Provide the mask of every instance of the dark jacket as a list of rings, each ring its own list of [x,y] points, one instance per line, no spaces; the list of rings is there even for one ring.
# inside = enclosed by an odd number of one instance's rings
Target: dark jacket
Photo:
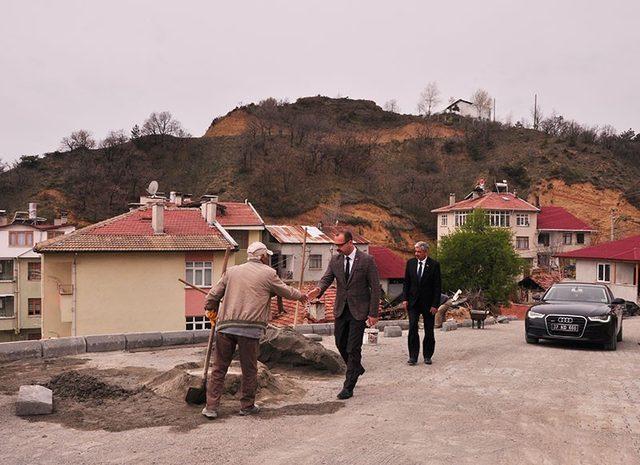
[[[431,258],[427,257],[422,275],[422,279],[418,283],[417,270],[418,259],[414,258],[407,261],[403,289],[403,299],[409,303],[409,309],[422,310],[427,310],[433,307],[437,308],[440,306],[441,292],[441,276],[439,263]]]
[[[340,254],[334,255],[331,259],[324,275],[317,284],[321,291],[321,296],[331,284],[336,281],[337,289],[333,315],[337,318],[341,316],[346,304],[348,304],[351,313],[355,319],[362,321],[369,316],[377,317],[380,299],[380,285],[377,268],[373,257],[358,250],[351,265],[349,281],[345,282],[344,264],[345,262],[344,255]]]

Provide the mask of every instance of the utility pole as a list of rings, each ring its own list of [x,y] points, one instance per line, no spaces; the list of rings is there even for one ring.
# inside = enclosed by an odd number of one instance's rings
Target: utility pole
[[[494,96],[493,101],[493,122],[497,121],[496,120],[496,100]]]
[[[537,100],[537,94],[534,94],[534,114],[533,127],[536,131],[538,128],[538,118],[537,111],[538,113]]]

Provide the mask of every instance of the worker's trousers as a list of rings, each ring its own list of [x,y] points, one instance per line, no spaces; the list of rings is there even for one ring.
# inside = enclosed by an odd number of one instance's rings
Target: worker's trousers
[[[207,408],[211,410],[217,410],[223,393],[225,376],[230,365],[237,345],[242,373],[241,386],[241,408],[248,408],[254,405],[257,386],[257,360],[259,348],[259,339],[244,337],[218,332],[216,340],[213,365],[207,385]]]

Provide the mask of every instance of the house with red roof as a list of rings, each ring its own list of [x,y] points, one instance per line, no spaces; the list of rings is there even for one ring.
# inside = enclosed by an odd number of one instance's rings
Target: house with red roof
[[[381,287],[385,293],[391,300],[402,293],[404,280],[406,263],[405,259],[398,255],[388,248],[381,246],[375,246],[371,245],[369,248],[369,254],[373,256],[378,270]]]
[[[537,261],[539,266],[543,267],[558,268],[560,264],[557,254],[576,250],[591,245],[592,235],[596,230],[561,206],[542,206],[537,218],[538,239],[537,243],[538,249]]]
[[[204,198],[200,205],[193,207],[188,204],[177,205],[160,198],[123,214],[36,245],[35,250],[42,255],[42,338],[115,333],[202,329],[206,326],[201,293],[180,283],[179,277],[207,291],[220,277],[225,251],[228,247],[238,250],[238,244],[221,224],[222,217],[230,225],[246,224],[246,218],[236,219],[234,203],[221,215],[216,197]],[[241,207],[242,211],[248,212],[247,207]]]
[[[575,279],[580,282],[599,283],[604,283],[608,285],[616,297],[635,302],[639,302],[639,296],[640,292],[638,284],[640,271],[640,234],[623,239],[617,240],[558,254],[561,259],[575,261]]]
[[[513,234],[513,244],[517,253],[528,262],[530,269],[536,265],[537,251],[537,219],[540,209],[519,197],[513,192],[509,192],[506,182],[496,184],[496,192],[486,190],[484,180],[480,179],[472,192],[461,201],[456,202],[455,194],[449,194],[449,204],[431,211],[437,214],[437,235],[438,241],[464,224],[468,215],[475,209],[486,210],[491,226],[498,227],[510,228]]]

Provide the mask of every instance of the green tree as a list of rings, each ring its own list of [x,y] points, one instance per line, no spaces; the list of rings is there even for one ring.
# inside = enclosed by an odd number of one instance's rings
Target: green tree
[[[439,244],[438,253],[438,259],[441,265],[443,282],[448,290],[453,291],[460,289],[473,292],[481,291],[487,303],[492,307],[508,303],[509,297],[516,287],[516,278],[521,273],[523,264],[521,260],[514,250],[511,239],[511,231],[506,228],[496,228],[489,225],[488,218],[485,211],[478,209],[468,215],[465,224],[455,232],[444,237]]]

